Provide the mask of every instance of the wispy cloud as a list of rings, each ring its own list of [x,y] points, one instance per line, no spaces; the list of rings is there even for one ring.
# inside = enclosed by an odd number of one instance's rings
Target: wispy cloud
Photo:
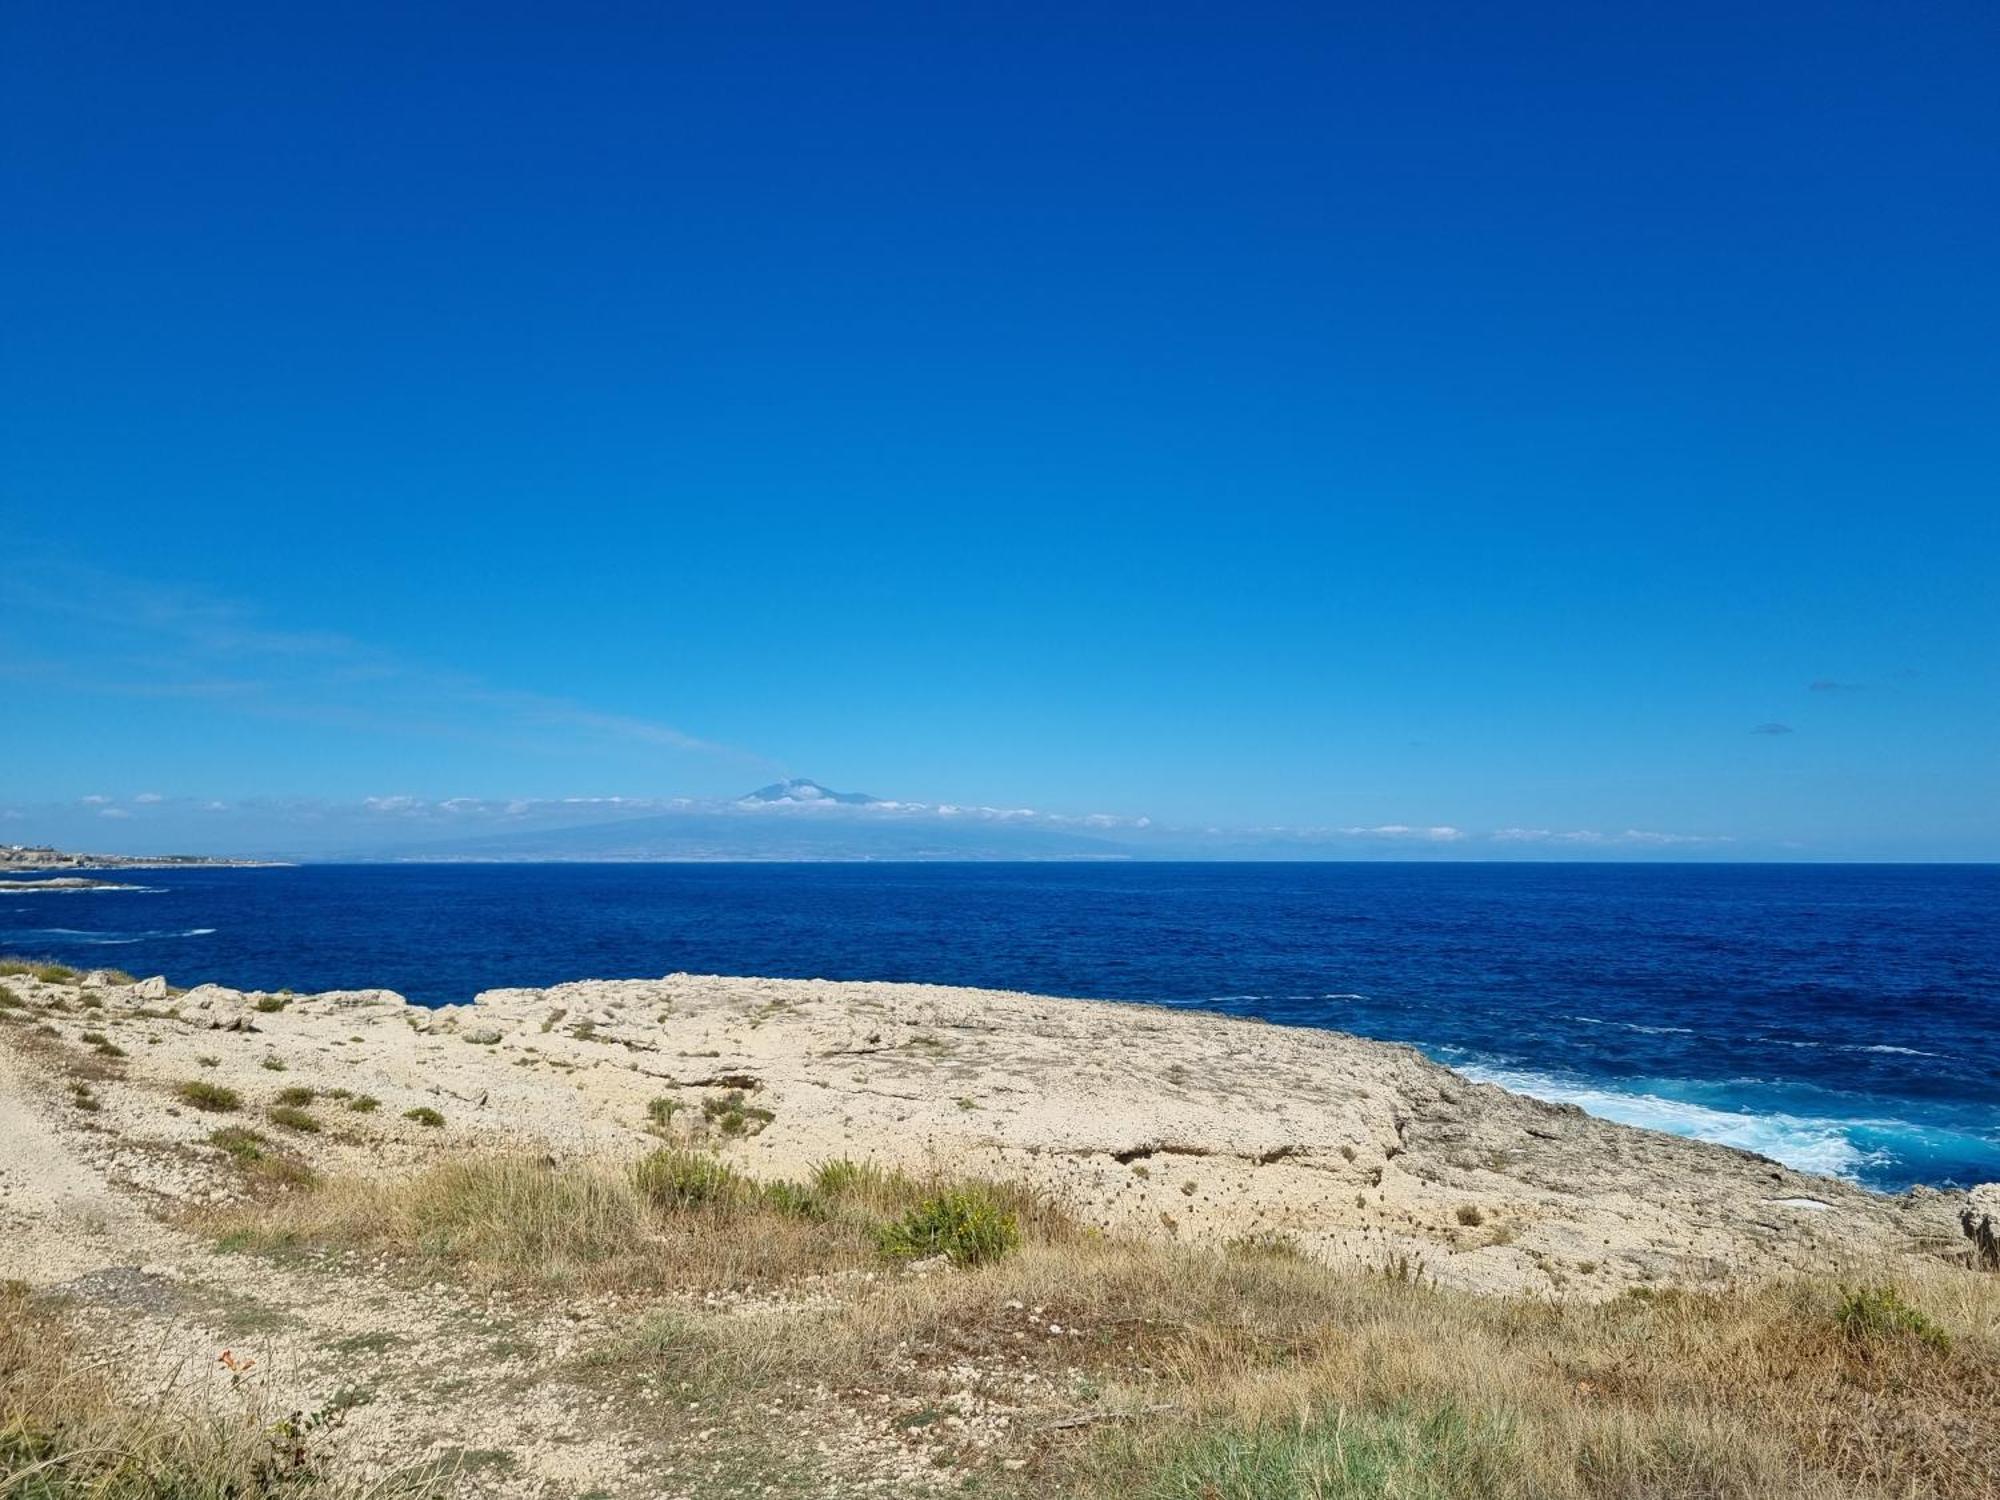
[[[1730,844],[1736,841],[1726,835],[1675,833],[1636,829],[1608,832],[1591,829],[1558,830],[1514,827],[1497,830],[1488,836],[1493,843],[1590,847],[1632,847],[1649,848]]]
[[[207,700],[221,711],[377,734],[456,738],[485,743],[626,744],[706,756],[762,769],[773,768],[771,759],[692,734],[675,725],[555,695],[497,685],[473,674],[410,659],[340,631],[277,627],[248,605],[62,560],[38,559],[0,574],[0,638],[7,663],[0,675],[56,683],[68,690],[109,697]],[[12,638],[24,621],[43,625],[37,651]]]
[[[1751,731],[1752,735],[1769,736],[1780,736],[1794,733],[1792,727],[1787,724],[1779,722],[1765,722],[1754,727]]]
[[[1859,692],[1864,688],[1864,684],[1827,679],[1815,679],[1807,684],[1807,690],[1812,693],[1827,694],[1839,694]]]

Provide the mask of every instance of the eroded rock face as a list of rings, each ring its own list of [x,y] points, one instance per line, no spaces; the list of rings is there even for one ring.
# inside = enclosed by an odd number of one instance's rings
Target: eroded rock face
[[[1279,1235],[1331,1263],[1409,1267],[1453,1286],[1602,1297],[1642,1281],[1698,1282],[1908,1254],[1965,1258],[1961,1213],[1988,1202],[2000,1222],[2000,1188],[1886,1198],[1741,1152],[1633,1129],[1466,1080],[1404,1046],[1178,1010],[929,986],[671,976],[488,991],[471,1004],[426,1010],[385,989],[264,997],[206,984],[148,1011],[149,1042],[125,1066],[154,1093],[125,1092],[123,1128],[167,1142],[195,1141],[204,1127],[165,1108],[174,1082],[200,1073],[261,1102],[282,1081],[377,1096],[381,1107],[306,1145],[335,1170],[386,1171],[439,1151],[494,1147],[558,1155],[635,1155],[660,1143],[656,1099],[669,1101],[667,1135],[713,1148],[754,1175],[802,1177],[824,1160],[849,1156],[913,1170],[1024,1179],[1056,1198],[1080,1219],[1120,1233],[1212,1241]],[[701,1106],[742,1094],[733,1133]],[[441,1111],[443,1130],[404,1120],[416,1105]],[[138,1006],[143,985],[103,991]]]

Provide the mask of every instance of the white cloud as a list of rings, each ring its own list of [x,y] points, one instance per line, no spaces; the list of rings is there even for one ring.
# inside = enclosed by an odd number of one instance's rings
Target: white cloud
[[[114,799],[100,794],[85,795],[80,800],[85,806],[101,806],[108,805]]]
[[[1396,824],[1387,824],[1370,827],[1345,827],[1337,830],[1341,835],[1352,838],[1362,838],[1435,842],[1454,842],[1466,837],[1462,830],[1449,825],[1419,826]]]
[[[160,794],[153,792],[144,792],[135,796],[133,800],[136,804],[147,805],[163,802],[165,798]]]
[[[107,806],[99,809],[98,815],[103,818],[112,819],[125,819],[132,816],[127,810],[113,806]]]

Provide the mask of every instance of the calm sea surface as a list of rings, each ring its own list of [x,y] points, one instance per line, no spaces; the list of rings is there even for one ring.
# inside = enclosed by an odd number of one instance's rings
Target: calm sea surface
[[[1737,1145],[1882,1188],[2000,1179],[2000,866],[1268,865],[820,865],[385,865],[127,872],[127,891],[0,893],[0,949],[246,988],[387,986],[427,1004],[466,1000],[485,987],[673,972],[927,981],[1200,1007],[1407,1042],[1471,1075],[1626,1121]]]

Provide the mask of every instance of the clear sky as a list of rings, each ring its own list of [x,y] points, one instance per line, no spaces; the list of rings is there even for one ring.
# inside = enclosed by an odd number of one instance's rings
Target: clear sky
[[[0,840],[107,821],[100,843],[131,842],[154,807],[293,800],[729,796],[785,773],[891,796],[1239,827],[1460,829],[1462,854],[1560,850],[1559,834],[1662,834],[1729,857],[2000,858],[2000,11],[1989,4],[1204,6],[150,5],[13,4],[0,19],[0,690]]]

